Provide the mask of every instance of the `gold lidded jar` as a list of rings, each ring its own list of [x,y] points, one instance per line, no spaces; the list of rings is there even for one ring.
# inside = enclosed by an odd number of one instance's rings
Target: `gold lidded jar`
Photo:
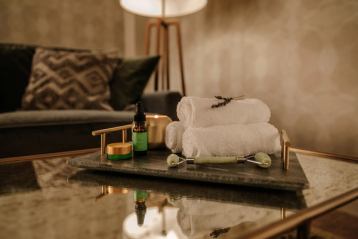
[[[146,114],[147,127],[148,133],[148,143],[149,149],[157,149],[164,148],[165,146],[165,133],[167,125],[172,121],[169,117],[165,115],[155,114]]]

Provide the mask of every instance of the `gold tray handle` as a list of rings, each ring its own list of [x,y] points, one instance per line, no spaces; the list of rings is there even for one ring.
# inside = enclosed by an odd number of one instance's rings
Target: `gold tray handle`
[[[281,136],[280,134],[281,142],[281,157],[283,161],[283,167],[286,172],[289,168],[289,164],[290,158],[289,153],[291,146],[291,144],[287,134],[285,130],[281,130]]]

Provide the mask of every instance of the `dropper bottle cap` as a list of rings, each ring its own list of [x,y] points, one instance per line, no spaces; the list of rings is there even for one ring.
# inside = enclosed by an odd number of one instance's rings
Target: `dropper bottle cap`
[[[146,121],[146,119],[142,103],[140,101],[136,103],[136,114],[134,116],[134,121],[137,122],[141,122]]]
[[[145,202],[136,202],[135,207],[135,211],[137,218],[137,224],[138,226],[142,226],[143,225],[146,213],[146,207]]]
[[[134,193],[135,207],[135,211],[137,218],[137,224],[140,226],[142,226],[144,222],[146,211],[146,203],[145,205],[146,200],[148,197],[148,192],[140,190],[136,190]]]

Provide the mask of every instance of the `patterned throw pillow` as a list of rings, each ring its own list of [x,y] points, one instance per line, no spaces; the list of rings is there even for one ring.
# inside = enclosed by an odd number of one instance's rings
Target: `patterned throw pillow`
[[[109,82],[119,59],[111,58],[106,54],[87,52],[75,52],[37,48],[33,59],[32,70],[30,80],[22,100],[22,110],[29,110],[66,109],[90,109],[113,110],[109,103],[110,95]]]

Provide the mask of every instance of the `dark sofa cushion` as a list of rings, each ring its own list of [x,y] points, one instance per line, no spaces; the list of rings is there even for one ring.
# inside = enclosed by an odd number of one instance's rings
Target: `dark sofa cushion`
[[[21,102],[22,96],[28,83],[31,71],[32,59],[35,52],[35,47],[31,46],[20,45],[14,44],[1,44],[0,47],[0,112],[4,112],[15,111],[21,107]]]
[[[106,128],[132,123],[133,113],[124,111],[118,112],[87,110],[74,110],[58,111],[54,111],[21,111],[1,114],[0,121],[0,158],[24,155],[39,154],[91,148],[95,148],[100,146],[100,138],[91,135],[91,131]],[[121,137],[120,132],[107,135],[107,143],[118,141]]]
[[[45,126],[58,125],[72,125],[76,124],[99,123],[106,123],[111,122],[124,123],[131,122],[134,113],[127,111],[113,111],[91,110],[67,110],[63,111],[57,110],[44,110],[42,111],[21,111],[5,113],[2,113],[0,119],[0,129],[8,128],[31,127]],[[90,132],[93,129],[89,128]]]

